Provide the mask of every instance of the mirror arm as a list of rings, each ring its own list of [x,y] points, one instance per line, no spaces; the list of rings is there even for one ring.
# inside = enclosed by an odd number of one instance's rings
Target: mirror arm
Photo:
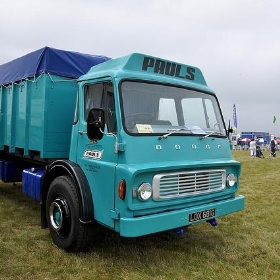
[[[112,135],[115,139],[114,152],[117,153],[118,153],[119,144],[118,141],[117,135],[113,133],[105,133],[104,130],[103,132],[101,128],[99,128],[100,132],[104,135]]]

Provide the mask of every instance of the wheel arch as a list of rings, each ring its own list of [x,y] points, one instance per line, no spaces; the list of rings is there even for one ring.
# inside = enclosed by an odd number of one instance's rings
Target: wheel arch
[[[41,228],[47,228],[46,209],[46,201],[48,192],[52,181],[56,178],[60,176],[69,176],[73,181],[75,185],[79,197],[80,205],[80,216],[79,218],[82,223],[90,223],[94,222],[94,207],[93,200],[89,184],[87,179],[85,175],[80,166],[73,162],[68,160],[57,160],[48,165],[43,179],[41,193]]]

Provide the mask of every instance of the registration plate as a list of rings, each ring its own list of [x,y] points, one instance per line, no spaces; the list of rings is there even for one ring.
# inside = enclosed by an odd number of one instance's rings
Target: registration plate
[[[216,213],[216,209],[214,208],[212,209],[201,211],[196,212],[189,214],[189,222],[195,222],[201,220],[208,219],[214,217],[215,217]]]

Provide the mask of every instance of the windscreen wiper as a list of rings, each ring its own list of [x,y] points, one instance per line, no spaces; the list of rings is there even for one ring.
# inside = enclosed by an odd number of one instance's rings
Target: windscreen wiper
[[[202,140],[212,135],[217,134],[215,135],[220,135],[224,136],[224,134],[220,132],[214,131],[211,132],[205,135],[200,137],[199,139]]]
[[[176,129],[170,129],[166,130],[171,132],[168,133],[158,137],[159,140],[164,139],[166,139],[168,136],[173,134],[174,133],[181,131],[191,131],[190,129],[184,128],[180,128]]]

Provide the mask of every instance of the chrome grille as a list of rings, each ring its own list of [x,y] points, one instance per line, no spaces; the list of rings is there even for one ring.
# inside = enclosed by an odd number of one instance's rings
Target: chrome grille
[[[175,173],[158,174],[153,177],[153,199],[157,201],[162,200],[175,198],[188,196],[192,196],[210,193],[215,192],[221,190],[225,188],[226,178],[226,174],[225,170],[203,170],[199,171],[195,171]]]

